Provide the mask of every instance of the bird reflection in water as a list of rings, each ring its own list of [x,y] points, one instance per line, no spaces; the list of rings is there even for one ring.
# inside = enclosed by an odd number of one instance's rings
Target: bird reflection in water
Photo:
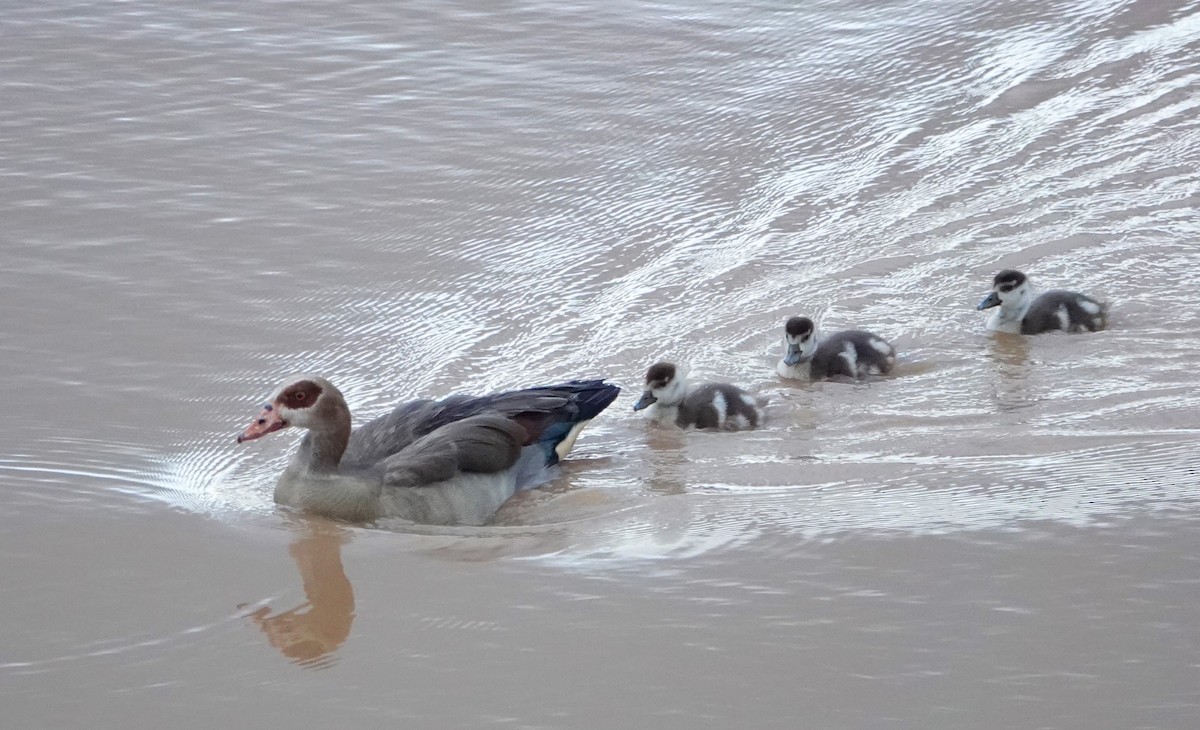
[[[644,478],[646,489],[661,494],[682,494],[686,492],[686,470],[690,463],[686,453],[687,441],[684,430],[673,427],[658,427],[650,423],[646,427],[646,442],[648,449],[644,452],[643,459],[650,472]]]
[[[999,411],[1015,411],[1031,406],[1039,400],[1036,394],[1030,391],[1029,380],[1031,374],[1030,345],[1029,338],[1025,336],[1001,333],[989,338],[989,353],[992,360],[997,363],[997,376],[993,386],[993,399]]]
[[[294,662],[308,668],[324,668],[336,663],[333,654],[348,638],[354,618],[355,606],[353,589],[341,562],[341,546],[349,540],[349,532],[338,524],[317,520],[306,520],[303,534],[289,546],[289,552],[299,571],[307,601],[289,610],[273,613],[270,606],[260,607],[248,615],[267,637],[269,643]]]

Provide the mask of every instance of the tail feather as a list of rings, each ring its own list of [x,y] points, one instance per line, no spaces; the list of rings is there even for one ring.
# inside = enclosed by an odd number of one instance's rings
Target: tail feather
[[[586,381],[573,381],[557,387],[572,393],[572,402],[578,409],[578,413],[573,420],[580,421],[590,420],[600,413],[615,400],[620,391],[619,387],[608,383],[602,380],[590,380]]]
[[[567,405],[555,411],[550,421],[536,438],[535,443],[544,449],[546,466],[554,465],[569,452],[583,427],[615,400],[620,391],[619,387],[600,380],[572,381],[545,389],[569,398]]]

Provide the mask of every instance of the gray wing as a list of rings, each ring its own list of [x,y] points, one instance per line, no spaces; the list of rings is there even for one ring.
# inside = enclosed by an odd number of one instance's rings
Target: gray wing
[[[452,421],[417,439],[400,451],[382,460],[378,465],[383,473],[384,486],[424,486],[451,478],[458,472],[495,473],[511,467],[517,460],[528,434],[520,425],[499,414],[485,414]]]
[[[511,418],[523,414],[534,416],[541,414],[551,414],[567,406],[571,399],[550,388],[535,388],[485,396],[455,396],[438,401],[418,400],[398,406],[391,412],[366,423],[353,430],[342,463],[363,468],[368,468],[409,447],[419,439],[449,424],[485,413],[497,413]],[[530,421],[526,425],[537,431],[536,423]]]
[[[422,430],[421,426],[429,421],[438,408],[438,403],[430,400],[417,400],[399,406],[389,413],[374,419],[353,430],[343,457],[343,464],[354,465],[364,468],[372,466],[412,445],[416,440],[433,429]]]

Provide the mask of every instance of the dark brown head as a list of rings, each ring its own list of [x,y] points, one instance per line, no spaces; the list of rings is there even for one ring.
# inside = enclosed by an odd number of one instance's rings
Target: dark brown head
[[[1023,312],[1032,299],[1032,290],[1026,275],[1018,270],[1001,270],[994,278],[992,290],[977,306],[978,311],[1001,305],[1004,311]]]
[[[667,362],[657,362],[647,370],[645,377],[645,389],[641,397],[634,406],[635,411],[642,410],[655,403],[665,406],[677,405],[681,401],[686,390],[685,378],[675,364]]]
[[[1005,269],[995,275],[993,282],[993,288],[1005,292],[1009,291],[1023,284],[1027,279],[1026,275],[1021,271]]]
[[[801,338],[805,336],[811,336],[815,329],[814,321],[807,317],[798,316],[789,318],[785,324],[785,332],[787,336],[794,338]]]
[[[658,362],[651,366],[647,371],[645,378],[645,384],[647,389],[656,389],[665,387],[676,377],[677,369],[676,365],[668,362]]]
[[[348,409],[340,392],[328,381],[321,377],[300,375],[290,379],[276,389],[263,406],[257,419],[238,436],[238,443],[259,438],[274,431],[293,426],[309,429],[320,430],[348,425],[349,417]]]
[[[794,366],[811,359],[816,349],[817,341],[815,325],[811,318],[800,316],[789,318],[785,324],[785,354],[783,360],[784,365]]]

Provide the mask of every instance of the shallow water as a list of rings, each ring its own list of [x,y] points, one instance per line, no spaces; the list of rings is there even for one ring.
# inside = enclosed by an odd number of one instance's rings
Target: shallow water
[[[1192,727],[1200,710],[1197,625],[1200,312],[1200,113],[1200,2],[622,3],[590,8],[567,3],[159,3],[133,2],[29,4],[0,13],[0,298],[6,389],[0,461],[0,548],[5,556],[0,701],[21,727],[328,723],[433,727]],[[628,392],[585,432],[556,483],[513,500],[487,528],[333,525],[276,509],[270,490],[295,441],[285,434],[238,447],[232,440],[276,381],[297,369],[329,374],[364,419],[402,399],[608,375]],[[741,434],[679,433],[652,427],[629,411],[644,367],[662,357],[768,395],[768,428]],[[784,318],[812,315],[827,329],[865,327],[893,340],[903,358],[895,376],[865,384],[787,384],[772,374]],[[1111,303],[1111,329],[1095,336],[991,336],[974,306],[1003,267],[1023,268],[1038,285],[1076,287]]]

